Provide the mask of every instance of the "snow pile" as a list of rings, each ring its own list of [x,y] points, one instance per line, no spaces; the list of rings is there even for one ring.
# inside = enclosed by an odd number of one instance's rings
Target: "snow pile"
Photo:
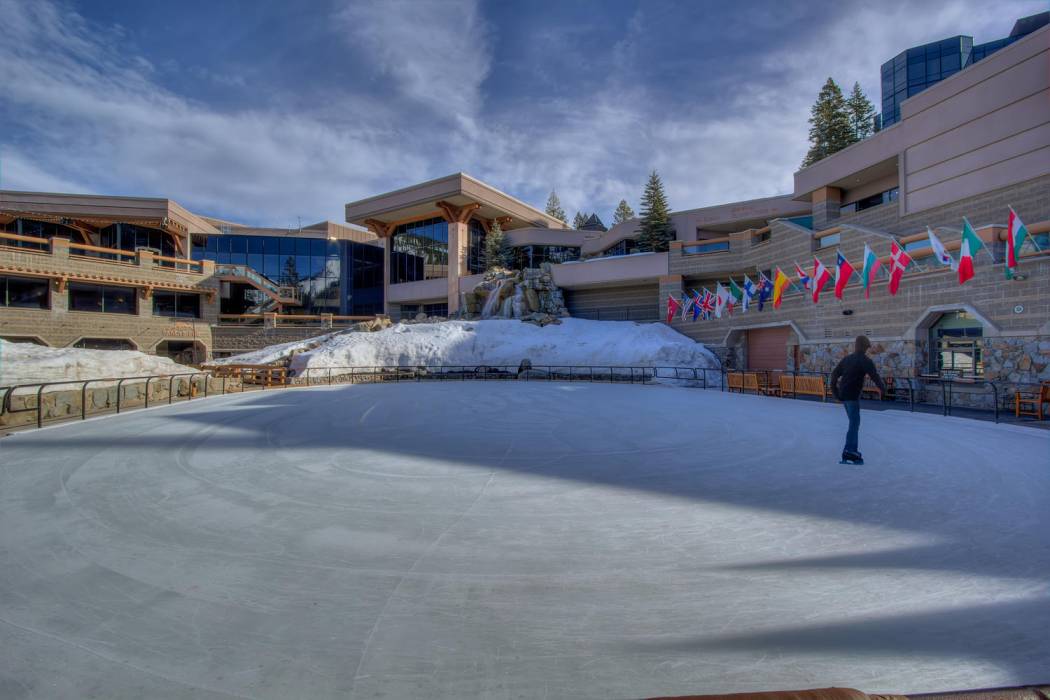
[[[613,366],[717,367],[717,360],[706,348],[663,324],[583,320],[567,318],[560,324],[541,327],[516,320],[450,321],[436,323],[398,324],[377,332],[354,332],[333,334],[325,338],[281,345],[220,360],[215,363],[272,363],[300,349],[292,358],[290,366],[297,374],[308,368],[386,366],[445,366],[509,365],[517,367],[524,358],[536,365]]]
[[[168,358],[149,355],[136,351],[96,350],[73,348],[51,348],[28,343],[13,343],[0,340],[0,386],[73,380],[128,377],[185,373],[193,370]]]

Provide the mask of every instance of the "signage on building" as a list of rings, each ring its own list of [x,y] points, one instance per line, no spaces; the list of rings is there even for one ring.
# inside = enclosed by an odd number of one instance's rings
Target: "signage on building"
[[[177,338],[195,338],[195,330],[192,324],[182,322],[178,322],[166,328],[163,333],[164,337]]]

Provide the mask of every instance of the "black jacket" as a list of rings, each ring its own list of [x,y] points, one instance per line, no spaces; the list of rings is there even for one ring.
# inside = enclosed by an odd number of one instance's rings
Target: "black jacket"
[[[871,359],[864,352],[854,352],[841,360],[832,373],[830,381],[832,393],[839,401],[854,401],[859,399],[864,383],[865,375],[870,376],[875,385],[885,394],[886,389]]]

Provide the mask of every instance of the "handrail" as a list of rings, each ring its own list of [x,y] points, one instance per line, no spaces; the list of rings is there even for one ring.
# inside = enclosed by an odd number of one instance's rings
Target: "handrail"
[[[158,255],[154,254],[152,259],[155,261],[170,262],[180,265],[184,265],[188,268],[195,268],[199,271],[203,271],[203,263],[200,261],[194,260],[190,258],[181,258],[169,256]]]
[[[72,252],[73,249],[115,255],[124,257],[135,258],[137,253],[119,249],[114,249],[86,244],[70,243],[69,246]]]
[[[11,240],[36,243],[47,246],[50,242],[50,239],[19,234],[15,234],[6,232],[0,232],[0,239]]]

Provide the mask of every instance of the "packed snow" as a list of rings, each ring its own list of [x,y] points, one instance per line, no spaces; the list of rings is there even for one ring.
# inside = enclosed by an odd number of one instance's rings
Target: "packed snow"
[[[847,421],[841,405],[667,387],[551,382],[412,382],[248,392],[0,438],[0,695],[74,699],[88,693],[106,698],[571,698],[584,700],[843,686],[874,693],[914,693],[1046,683],[1050,656],[1049,432],[903,411],[863,411],[860,441],[867,467],[837,464]]]
[[[279,345],[217,361],[221,363],[273,363],[298,350],[304,350],[293,356],[290,367],[298,373],[307,368],[384,366],[435,366],[518,365],[524,358],[536,365],[682,367],[701,368],[718,366],[714,355],[703,346],[663,324],[587,320],[567,318],[559,325],[553,324],[542,327],[516,320],[454,321],[412,324],[399,323],[381,331],[336,333],[325,338]]]
[[[73,348],[52,348],[29,343],[13,343],[0,340],[0,387],[33,383],[175,374],[189,372],[192,368],[179,364],[168,358],[146,354],[138,351],[96,350]]]

